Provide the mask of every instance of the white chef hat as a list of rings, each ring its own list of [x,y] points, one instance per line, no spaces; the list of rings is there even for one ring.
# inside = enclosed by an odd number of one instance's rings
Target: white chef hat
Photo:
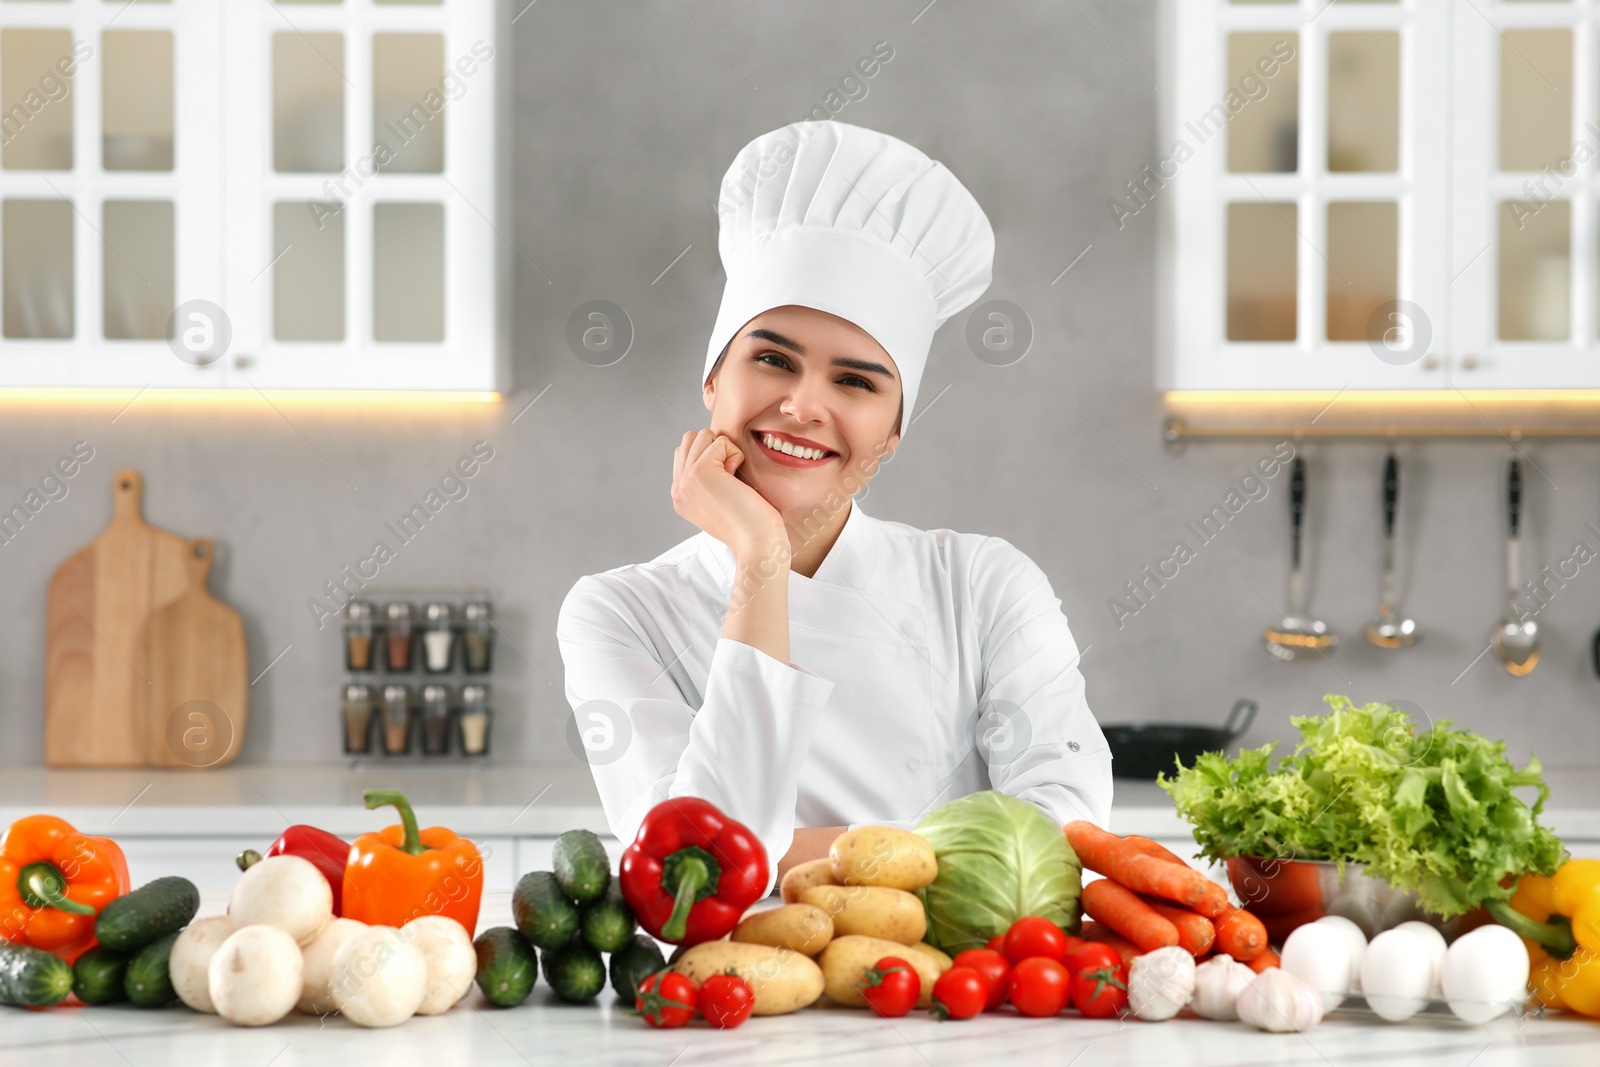
[[[847,123],[828,121],[799,121],[755,138],[739,152],[723,178],[718,205],[719,251],[728,279],[708,347],[702,383],[735,332],[760,313],[784,305],[808,306],[846,319],[869,333],[893,359],[902,379],[904,402],[903,434],[908,426],[934,333],[945,321],[977,300],[991,282],[994,245],[992,227],[975,199],[947,168],[898,138]]]

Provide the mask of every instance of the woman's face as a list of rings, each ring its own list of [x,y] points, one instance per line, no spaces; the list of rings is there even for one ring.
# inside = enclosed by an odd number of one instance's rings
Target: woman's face
[[[898,370],[883,348],[866,331],[842,318],[814,309],[791,305],[768,310],[742,326],[704,388],[704,402],[712,414],[711,429],[730,438],[747,456],[737,475],[786,516],[815,507],[834,494],[848,500],[864,488],[882,460],[897,448],[902,389]]]

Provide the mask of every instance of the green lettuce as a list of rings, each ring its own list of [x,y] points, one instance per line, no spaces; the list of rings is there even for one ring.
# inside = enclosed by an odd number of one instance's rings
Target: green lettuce
[[[1536,821],[1549,795],[1537,756],[1519,771],[1505,756],[1505,745],[1441,720],[1421,732],[1404,712],[1382,702],[1357,707],[1346,696],[1326,695],[1331,713],[1291,718],[1302,739],[1292,754],[1271,767],[1272,744],[1243,752],[1230,761],[1220,752],[1202,754],[1193,764],[1157,779],[1190,823],[1202,855],[1220,861],[1232,856],[1280,857],[1358,863],[1392,886],[1417,893],[1424,908],[1446,919],[1511,894],[1500,882],[1527,873],[1552,874],[1566,855],[1559,838]],[[1512,791],[1525,787],[1538,791],[1532,807]]]
[[[981,947],[990,939],[1005,932],[1016,919],[1033,914],[1049,918],[1070,933],[1078,930],[1082,867],[1059,825],[1037,806],[997,791],[984,791],[954,800],[929,813],[915,830],[934,846],[939,872],[934,882],[919,892],[928,917],[928,942],[952,955],[969,948]]]

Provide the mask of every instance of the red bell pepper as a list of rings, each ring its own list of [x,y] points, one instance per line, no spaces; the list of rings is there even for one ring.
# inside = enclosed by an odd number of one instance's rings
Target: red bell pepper
[[[263,858],[279,855],[294,855],[311,862],[330,884],[333,897],[333,915],[341,916],[344,871],[351,847],[349,843],[330,833],[311,826],[297,824],[289,827],[267,850],[264,856],[248,849],[238,857],[238,864],[242,870]]]
[[[720,938],[732,930],[749,906],[765,894],[770,871],[765,850],[753,833],[703,799],[688,797],[671,799],[654,807],[646,816],[635,839],[621,858],[619,879],[623,897],[648,933],[669,943],[692,945]]]

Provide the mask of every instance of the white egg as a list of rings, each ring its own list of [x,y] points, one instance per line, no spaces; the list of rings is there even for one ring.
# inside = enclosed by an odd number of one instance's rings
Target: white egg
[[[1356,922],[1342,915],[1330,915],[1321,916],[1316,922],[1339,930],[1346,938],[1349,944],[1351,959],[1351,970],[1345,990],[1349,992],[1356,992],[1360,991],[1362,961],[1368,944],[1368,940],[1364,931]]]
[[[1447,944],[1441,930],[1425,921],[1411,920],[1400,924],[1395,929],[1407,930],[1422,938],[1428,946],[1432,963],[1432,975],[1428,996],[1437,997],[1443,995],[1440,982]]]
[[[1441,976],[1442,989],[1452,1011],[1467,1023],[1480,1024],[1495,1018],[1526,999],[1530,965],[1527,952],[1520,938],[1506,927],[1493,924],[1477,928],[1458,938],[1447,950]]]
[[[1296,928],[1288,937],[1281,952],[1281,966],[1288,973],[1303,980],[1323,994],[1324,1012],[1335,1010],[1342,1002],[1349,986],[1351,967],[1351,942],[1346,933],[1333,925],[1314,922]]]
[[[1397,928],[1379,933],[1366,947],[1362,967],[1362,988],[1369,1006],[1383,1019],[1393,1022],[1403,1021],[1420,1011],[1428,995],[1433,975],[1433,962],[1427,942],[1411,931]]]

